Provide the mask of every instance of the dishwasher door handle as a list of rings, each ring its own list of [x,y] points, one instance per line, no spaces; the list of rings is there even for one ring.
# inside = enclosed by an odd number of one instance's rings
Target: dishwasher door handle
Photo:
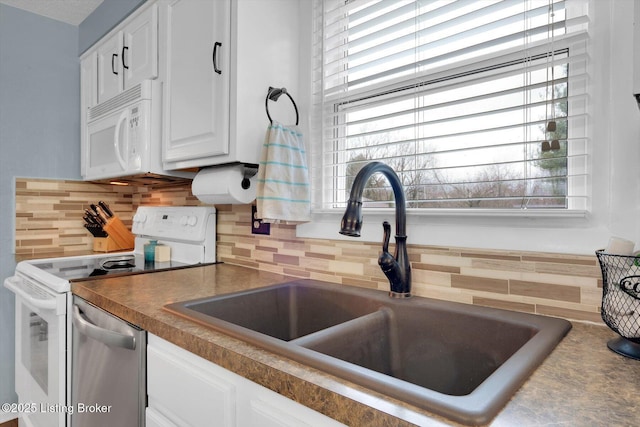
[[[73,304],[73,325],[77,328],[80,333],[112,347],[120,347],[131,350],[134,350],[136,346],[135,337],[106,329],[100,327],[92,323],[81,314],[78,306]]]

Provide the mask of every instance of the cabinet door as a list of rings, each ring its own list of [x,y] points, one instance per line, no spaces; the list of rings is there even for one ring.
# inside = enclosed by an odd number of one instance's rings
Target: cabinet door
[[[243,395],[238,407],[238,427],[252,427],[256,426],[265,427],[345,427],[339,422],[276,393],[254,384]]]
[[[89,109],[97,104],[97,56],[96,52],[92,52],[81,61],[80,73],[81,83],[81,97],[80,101],[81,121],[81,176],[86,176],[87,166],[85,159],[85,152],[87,144],[87,114]]]
[[[147,383],[148,405],[146,412],[147,424],[160,427],[183,426],[203,426],[208,425],[246,427],[300,427],[304,426],[337,427],[344,425],[328,417],[212,363],[152,334],[148,334],[147,361]]]
[[[97,101],[97,72],[96,68],[97,64],[97,55],[95,51],[81,61],[81,69],[80,73],[81,77],[81,105],[82,113],[86,118],[86,110],[96,105]]]
[[[122,52],[122,66],[124,69],[123,77],[125,90],[136,85],[145,79],[152,79],[157,77],[158,73],[158,6],[154,4],[147,10],[132,20],[125,28],[123,33],[124,37],[124,43]]]
[[[165,118],[163,162],[173,162],[225,154],[229,152],[229,107],[230,33],[230,0],[204,1],[177,0],[169,3],[167,13],[167,71],[165,85],[164,110]]]
[[[149,333],[147,352],[147,387],[148,403],[147,416],[153,418],[155,423],[162,425],[161,420],[166,424],[173,423],[178,426],[193,427],[213,425],[212,420],[216,420],[215,425],[222,427],[232,427],[236,425],[236,413],[237,386],[221,375],[213,364]],[[159,418],[155,413],[162,414]]]
[[[122,89],[123,73],[121,57],[123,49],[123,36],[122,31],[119,31],[110,38],[101,43],[97,49],[98,71],[97,80],[98,78],[98,103],[103,102],[120,93]]]
[[[145,427],[178,427],[177,425],[166,418],[153,408],[147,407],[145,413]]]

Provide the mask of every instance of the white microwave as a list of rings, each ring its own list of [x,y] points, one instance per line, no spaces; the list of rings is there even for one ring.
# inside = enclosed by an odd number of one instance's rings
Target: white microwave
[[[164,171],[162,167],[161,150],[161,84],[155,80],[144,80],[139,84],[87,110],[86,126],[83,132],[81,156],[82,160],[81,170],[84,180],[109,180],[115,178],[134,178],[139,181],[144,176],[155,178],[174,176],[184,178],[192,178],[195,174],[186,172]]]

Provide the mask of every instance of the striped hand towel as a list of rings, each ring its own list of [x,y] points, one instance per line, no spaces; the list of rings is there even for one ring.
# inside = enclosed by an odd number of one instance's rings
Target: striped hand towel
[[[310,189],[307,162],[302,135],[295,126],[285,126],[273,121],[268,130],[260,161],[257,177],[257,214],[263,221],[272,223],[281,222],[291,224],[306,222],[310,221]]]

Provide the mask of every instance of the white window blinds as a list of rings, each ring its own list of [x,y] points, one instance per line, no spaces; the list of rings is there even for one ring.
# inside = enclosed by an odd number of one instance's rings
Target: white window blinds
[[[403,0],[353,1],[326,0],[316,2],[318,70],[315,85],[319,152],[311,166],[315,186],[314,207],[319,210],[344,207],[356,171],[369,161],[378,160],[391,165],[403,182],[409,208],[566,209],[584,210],[588,208],[587,107],[588,12],[586,2],[580,0],[428,1]],[[381,176],[373,176],[364,195],[370,206],[387,207],[394,202],[388,182]]]

